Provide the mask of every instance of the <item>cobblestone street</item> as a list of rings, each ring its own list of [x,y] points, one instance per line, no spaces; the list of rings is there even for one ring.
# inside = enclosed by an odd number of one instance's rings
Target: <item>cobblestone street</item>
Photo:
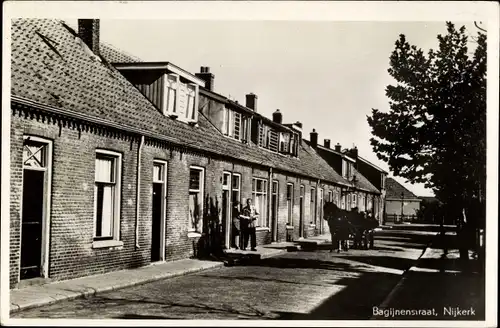
[[[404,270],[409,268],[421,254],[424,242],[411,240],[415,237],[395,237],[387,240],[377,240],[375,250],[350,250],[344,253],[331,253],[326,248],[308,252],[303,251],[287,253],[283,255],[233,267],[223,267],[101,294],[89,298],[63,302],[14,314],[13,318],[76,318],[80,319],[101,318],[162,319],[370,319],[372,315],[372,308],[379,305],[399,281]]]

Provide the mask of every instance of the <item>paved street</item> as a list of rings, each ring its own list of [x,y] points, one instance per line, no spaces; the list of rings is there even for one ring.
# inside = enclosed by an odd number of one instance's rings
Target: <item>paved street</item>
[[[101,294],[91,297],[62,302],[13,314],[12,318],[76,318],[81,319],[102,318],[169,319],[359,319],[369,319],[372,315],[372,309],[381,303],[400,280],[402,272],[412,266],[421,254],[430,236],[419,234],[398,234],[392,232],[382,238],[377,236],[374,250],[350,250],[345,253],[331,253],[322,245],[318,250],[286,253],[280,256],[261,260],[255,263],[245,263],[232,267],[223,267]]]

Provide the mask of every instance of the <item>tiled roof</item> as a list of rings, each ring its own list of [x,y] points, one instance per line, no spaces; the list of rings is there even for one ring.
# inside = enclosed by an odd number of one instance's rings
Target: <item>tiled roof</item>
[[[117,124],[122,127],[141,131],[146,135],[160,136],[176,144],[207,152],[241,160],[336,183],[347,184],[316,152],[302,141],[299,151],[299,158],[292,158],[261,149],[254,145],[242,143],[223,136],[202,114],[196,127],[163,116],[156,107],[113,67],[105,61],[98,60],[79,39],[73,31],[57,20],[39,19],[18,19],[12,21],[11,95],[13,99],[20,98],[43,105]],[[101,53],[104,57],[110,54],[117,56],[115,49],[104,46]]]
[[[403,193],[404,200],[405,199],[420,199],[417,196],[407,189],[393,178],[388,177],[386,180],[386,198],[394,198],[401,199],[401,194]]]
[[[142,60],[131,55],[127,54],[111,45],[106,43],[101,42],[99,46],[99,49],[102,56],[111,63],[133,63],[142,62]]]
[[[354,184],[358,189],[362,189],[366,191],[374,192],[375,193],[379,193],[379,190],[365,177],[357,170],[353,167],[353,175],[356,176],[356,180],[355,180]]]

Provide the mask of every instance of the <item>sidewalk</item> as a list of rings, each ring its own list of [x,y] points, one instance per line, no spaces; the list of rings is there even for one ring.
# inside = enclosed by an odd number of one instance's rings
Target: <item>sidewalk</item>
[[[458,249],[451,248],[445,253],[442,248],[437,248],[432,246],[426,248],[416,265],[407,270],[400,281],[378,308],[382,311],[373,314],[372,319],[384,320],[485,320],[485,293],[484,276],[479,269],[478,261],[472,259],[472,251],[469,252],[470,260],[465,264],[460,261]]]
[[[68,280],[49,283],[44,285],[36,285],[23,288],[10,290],[10,313],[11,313],[35,307],[39,307],[53,303],[82,297],[150,282],[183,275],[209,269],[224,266],[223,262],[192,259],[185,259],[177,261],[164,262],[134,269],[123,270],[102,274]],[[287,251],[287,247],[296,244],[292,242],[284,242],[265,245],[257,246],[257,252],[246,252],[258,256],[262,259],[278,255]]]

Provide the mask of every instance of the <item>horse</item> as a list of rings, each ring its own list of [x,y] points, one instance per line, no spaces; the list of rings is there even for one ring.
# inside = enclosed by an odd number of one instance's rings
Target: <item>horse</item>
[[[324,206],[324,218],[328,223],[331,235],[332,241],[332,249],[329,251],[332,252],[336,247],[338,253],[343,250],[347,251],[349,247],[348,242],[350,234],[352,231],[352,226],[349,221],[347,217],[348,217],[349,212],[341,209],[335,204],[332,202],[326,202]]]

